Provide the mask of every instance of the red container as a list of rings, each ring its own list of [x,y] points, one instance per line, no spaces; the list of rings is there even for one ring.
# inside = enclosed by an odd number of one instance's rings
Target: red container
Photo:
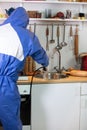
[[[87,56],[83,56],[82,58],[81,69],[87,71]]]

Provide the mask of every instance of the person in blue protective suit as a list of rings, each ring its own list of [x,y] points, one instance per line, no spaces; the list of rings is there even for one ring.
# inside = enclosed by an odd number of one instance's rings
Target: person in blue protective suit
[[[25,9],[23,7],[19,7],[15,9],[11,14],[0,26],[0,122],[2,123],[4,130],[22,130],[22,124],[20,118],[20,106],[21,100],[20,102],[20,97],[17,85],[18,76],[19,72],[23,69],[24,65],[25,58],[28,56],[30,56],[38,63],[45,67],[48,66],[49,62],[48,57],[45,51],[41,46],[38,39],[35,34],[26,29],[26,28],[29,23],[29,18],[27,14]]]

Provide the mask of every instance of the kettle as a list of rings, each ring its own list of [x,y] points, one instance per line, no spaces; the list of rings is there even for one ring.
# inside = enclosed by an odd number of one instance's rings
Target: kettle
[[[11,13],[16,9],[12,7],[7,10],[6,8],[5,10],[7,15],[10,16],[11,14]]]

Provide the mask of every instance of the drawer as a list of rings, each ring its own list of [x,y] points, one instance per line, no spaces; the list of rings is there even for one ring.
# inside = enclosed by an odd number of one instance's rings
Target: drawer
[[[18,85],[18,88],[20,95],[29,95],[30,93],[30,85]]]

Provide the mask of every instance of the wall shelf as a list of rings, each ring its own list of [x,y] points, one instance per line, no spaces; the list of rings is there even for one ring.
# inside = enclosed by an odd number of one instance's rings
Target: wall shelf
[[[37,4],[35,3],[39,4],[37,3],[46,4],[67,4],[80,5],[87,5],[87,2],[71,2],[65,1],[67,2],[63,1],[51,1],[53,0],[49,1],[32,1],[24,0],[26,1],[22,0],[0,0],[0,3],[7,3],[5,2],[9,3],[8,2],[12,3],[16,2],[14,3],[21,3],[19,2],[24,3],[32,3],[35,4],[33,3]]]
[[[50,18],[30,18],[30,22],[36,21],[37,22],[87,22],[87,19],[82,20],[78,19],[62,19],[54,18],[56,19]],[[6,18],[0,18],[0,21],[2,21],[6,20]]]
[[[76,11],[80,12],[78,11],[81,10],[84,12],[84,5],[87,5],[87,2],[74,2],[60,1],[56,1],[58,0],[54,1],[53,0],[47,1],[46,0],[40,1],[36,1],[22,0],[1,0],[0,3],[4,4],[8,3],[12,3],[12,5],[15,4],[17,4],[16,7],[19,5],[20,6],[22,6],[26,8],[26,5],[29,5],[27,4],[32,5],[33,4],[34,5],[33,8],[34,8],[40,5],[40,4],[43,5],[45,7],[42,7],[45,9],[46,6],[46,9],[49,4],[49,8],[52,8],[53,10],[52,5],[56,6],[58,3],[58,5],[62,5],[65,6],[66,4],[66,9],[69,4],[70,7],[75,5],[78,6],[79,10]],[[66,22],[64,23],[69,22],[74,22],[72,23],[77,22],[78,25],[80,21],[80,23],[83,22],[87,22],[87,19],[81,19],[83,20],[79,19],[71,19],[73,18],[69,19],[65,19],[53,18],[30,18],[30,22]],[[0,21],[3,21],[7,18],[0,18]],[[40,9],[39,10],[43,8],[41,8],[42,6],[41,6]],[[28,9],[28,6],[27,7]]]

